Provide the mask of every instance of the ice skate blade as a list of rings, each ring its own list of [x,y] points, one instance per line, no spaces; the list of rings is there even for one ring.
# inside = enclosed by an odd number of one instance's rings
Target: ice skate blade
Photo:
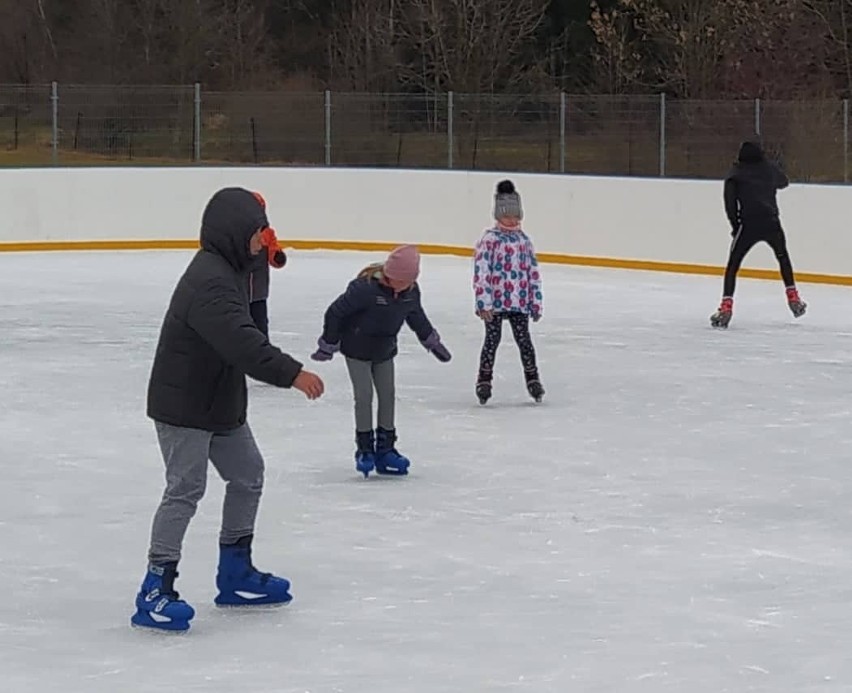
[[[171,630],[136,624],[131,622],[131,629],[141,632],[151,633],[154,636],[161,636],[174,637],[185,636],[189,633],[190,628],[182,630]]]
[[[408,476],[409,473],[407,468],[403,470],[400,470],[387,468],[383,470],[376,470],[376,475],[384,477],[401,477]]]
[[[289,606],[292,600],[284,602],[265,604],[218,604],[214,602],[214,606],[218,609],[227,610],[250,611],[261,611],[274,610]]]

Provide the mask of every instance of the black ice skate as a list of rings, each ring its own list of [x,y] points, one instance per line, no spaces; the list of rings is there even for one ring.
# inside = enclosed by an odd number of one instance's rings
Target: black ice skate
[[[476,385],[476,395],[480,404],[481,405],[485,405],[492,396],[492,385],[490,381],[479,381]]]
[[[527,389],[530,396],[538,403],[542,401],[545,391],[540,381],[536,380],[531,380],[527,382]]]
[[[545,391],[539,379],[539,375],[536,369],[531,371],[525,371],[525,376],[526,386],[529,394],[536,402],[540,403],[545,393]]]
[[[804,315],[806,311],[807,305],[804,301],[802,301],[795,287],[790,287],[786,289],[788,305],[795,318],[798,318]]]
[[[723,298],[719,308],[710,318],[711,326],[715,328],[727,328],[731,320],[732,316],[733,300],[730,298]]]

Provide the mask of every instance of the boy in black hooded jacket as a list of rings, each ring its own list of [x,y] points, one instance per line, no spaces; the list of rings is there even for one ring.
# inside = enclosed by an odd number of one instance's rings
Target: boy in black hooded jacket
[[[711,317],[711,326],[726,328],[732,318],[733,298],[737,273],[747,253],[759,242],[768,242],[776,257],[785,286],[788,304],[794,316],[799,317],[804,314],[807,306],[800,298],[795,285],[794,273],[786,245],[786,238],[780,222],[779,212],[776,200],[776,192],[787,187],[790,182],[778,165],[767,160],[759,141],[755,139],[743,142],[740,148],[737,161],[726,178],[724,185],[724,201],[726,214],[732,227],[732,240],[724,280],[723,296],[719,309]]]
[[[199,248],[176,286],[162,324],[148,386],[147,414],[153,420],[165,466],[165,490],[152,522],[146,575],[136,597],[132,625],[162,631],[187,631],[196,612],[178,593],[174,586],[186,531],[206,490],[209,462],[226,483],[219,537],[216,605],[242,607],[281,605],[292,600],[288,579],[258,571],[252,563],[253,536],[264,482],[264,461],[247,420],[246,376],[282,388],[296,388],[312,400],[323,395],[324,385],[319,377],[303,369],[302,364],[270,343],[250,315],[246,275],[257,255],[266,252],[261,237],[270,224],[260,200],[245,188],[230,187],[215,192],[203,212]]]

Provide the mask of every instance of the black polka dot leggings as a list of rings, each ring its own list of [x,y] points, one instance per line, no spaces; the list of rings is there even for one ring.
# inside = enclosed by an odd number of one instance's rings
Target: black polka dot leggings
[[[503,320],[508,321],[512,330],[514,339],[519,349],[526,381],[538,380],[539,376],[536,362],[536,354],[529,330],[529,315],[517,312],[501,313],[495,312],[491,321],[485,323],[485,340],[481,351],[478,381],[491,383],[497,350],[501,341]]]

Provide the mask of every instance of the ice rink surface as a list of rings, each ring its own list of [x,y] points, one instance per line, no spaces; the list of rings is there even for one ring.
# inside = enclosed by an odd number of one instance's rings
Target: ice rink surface
[[[403,331],[397,367],[399,448],[413,460],[407,479],[362,478],[354,471],[351,393],[342,359],[320,365],[309,361],[326,306],[363,265],[381,255],[293,252],[287,269],[272,272],[272,340],[325,376],[327,397],[309,404],[298,392],[251,385],[250,420],[267,462],[267,484],[257,528],[255,564],[291,578],[295,600],[287,609],[249,613],[218,612],[212,605],[222,485],[214,474],[187,538],[177,589],[199,611],[189,635],[164,636],[131,630],[128,622],[143,573],[150,521],[162,490],[162,464],[145,407],[145,389],[160,322],[175,282],[191,255],[187,252],[0,254],[0,617],[0,689],[6,693],[127,693],[156,691],[329,693],[550,692],[802,693],[852,690],[852,289],[809,285],[800,287],[810,313],[794,322],[779,282],[740,281],[734,322],[728,332],[711,331],[707,319],[719,300],[720,278],[544,266],[545,318],[532,329],[547,397],[539,406],[525,396],[517,351],[507,332],[498,357],[494,400],[483,409],[472,396],[482,328],[472,313],[469,261],[425,256],[421,283],[428,312],[455,357],[441,365]]]

